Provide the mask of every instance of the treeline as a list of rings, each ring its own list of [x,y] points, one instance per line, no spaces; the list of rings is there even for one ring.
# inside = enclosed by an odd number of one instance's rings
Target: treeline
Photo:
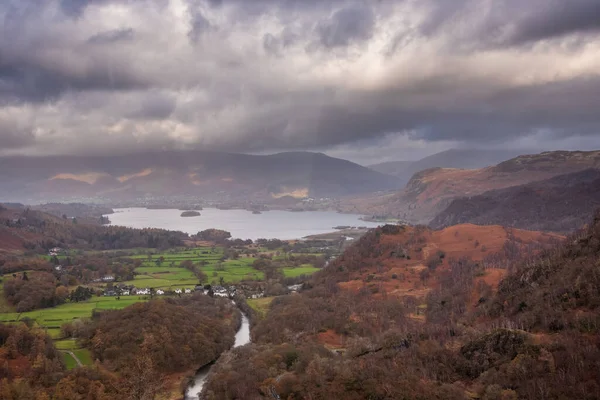
[[[514,272],[500,283],[497,297],[481,312],[496,317],[502,317],[521,329],[532,330],[537,329],[554,332],[577,330],[584,333],[600,334],[600,267],[598,260],[600,253],[600,213],[597,213],[593,221],[588,228],[573,235],[564,246],[560,246],[542,253],[539,257],[521,263]]]
[[[197,368],[216,359],[219,354],[233,345],[235,330],[239,323],[239,313],[229,300],[200,295],[176,299],[171,298],[143,303],[137,303],[122,310],[108,311],[96,314],[91,323],[79,328],[76,334],[82,344],[91,350],[95,358],[101,361],[111,370],[119,371],[128,367],[133,360],[147,357],[158,373],[172,373]]]
[[[122,259],[112,259],[107,256],[81,256],[79,257],[67,257],[59,261],[56,257],[49,262],[36,261],[32,262],[28,261],[11,262],[0,266],[0,273],[9,273],[13,271],[23,271],[5,275],[1,283],[3,287],[3,295],[9,303],[14,306],[17,312],[25,312],[37,309],[53,307],[69,301],[83,301],[98,293],[91,289],[87,289],[81,286],[100,280],[104,277],[109,276],[117,282],[121,281],[134,280],[134,270],[141,262],[140,260]],[[74,290],[69,288],[79,286]]]
[[[45,252],[54,247],[102,250],[124,249],[140,247],[145,247],[161,249],[166,249],[183,245],[183,240],[187,239],[188,235],[184,233],[157,229],[135,229],[113,226],[102,226],[80,223],[75,219],[64,219],[27,208],[18,212],[17,218],[0,220],[0,224],[16,230],[25,230],[28,237],[39,237],[28,241],[25,245],[29,250],[37,252]]]
[[[12,277],[5,277],[3,284],[3,292],[4,296],[9,303],[14,306],[17,312],[25,312],[40,308],[54,307],[65,302],[69,295],[69,289],[65,286],[59,285],[53,274],[46,272],[37,272],[28,273],[24,272],[16,274]]]
[[[59,277],[62,282],[69,282],[70,287],[79,284],[87,284],[107,276],[112,276],[115,281],[122,281],[133,280],[135,275],[134,270],[141,265],[143,260],[127,258],[119,258],[106,254],[90,255],[67,257],[60,259],[55,257],[50,260],[53,265],[60,266],[60,270],[55,272]]]

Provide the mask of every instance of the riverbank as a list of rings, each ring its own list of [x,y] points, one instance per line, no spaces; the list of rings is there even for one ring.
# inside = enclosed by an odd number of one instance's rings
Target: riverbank
[[[205,383],[210,373],[212,366],[229,352],[225,351],[215,360],[207,364],[196,370],[195,374],[190,378],[189,374],[185,385],[179,393],[183,393],[183,397],[178,397],[179,400],[196,400],[200,399],[199,393],[201,393]],[[230,349],[245,345],[251,341],[250,334],[250,329],[251,321],[249,315],[244,312],[244,308],[253,311],[247,304],[244,299],[238,296],[236,301],[240,301],[240,304],[234,301],[234,303],[238,308],[239,313],[236,313],[236,332],[233,345]]]
[[[160,400],[175,400],[198,399],[198,397],[189,396],[190,388],[193,388],[197,379],[204,371],[207,376],[208,371],[227,350],[225,350],[216,358],[196,368],[190,369],[182,372],[169,375],[169,376],[163,380],[164,386],[163,395],[157,397]],[[234,342],[231,348],[236,347],[236,337],[242,326],[244,317],[241,311],[236,308],[237,312],[233,313],[231,322],[236,333],[234,337]],[[193,391],[190,393],[198,393]]]

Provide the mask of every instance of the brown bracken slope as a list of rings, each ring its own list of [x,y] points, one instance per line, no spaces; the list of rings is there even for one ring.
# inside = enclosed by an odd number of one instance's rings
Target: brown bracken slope
[[[412,296],[421,302],[431,289],[439,286],[438,277],[452,267],[451,263],[458,260],[467,259],[482,264],[485,268],[485,273],[480,277],[495,290],[499,281],[506,273],[508,264],[524,254],[533,253],[552,246],[561,241],[565,237],[556,234],[507,228],[500,226],[480,226],[469,224],[461,224],[437,231],[422,227],[403,226],[396,232],[381,235],[378,240],[376,256],[363,261],[359,269],[354,269],[337,284],[343,289],[352,291],[367,290],[399,297]]]
[[[600,151],[557,151],[531,155],[523,155],[491,167],[470,170],[434,168],[416,173],[404,189],[392,195],[356,198],[347,202],[341,210],[352,211],[373,215],[383,215],[399,218],[412,223],[428,223],[457,197],[474,196],[491,190],[526,184],[551,178],[557,176],[581,171],[592,168],[600,170]]]

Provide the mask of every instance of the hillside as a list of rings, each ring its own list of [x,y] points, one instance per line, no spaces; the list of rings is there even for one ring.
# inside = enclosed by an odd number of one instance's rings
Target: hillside
[[[185,234],[180,232],[174,232],[157,229],[134,229],[111,226],[92,225],[78,222],[78,219],[63,218],[28,208],[22,209],[8,208],[0,205],[0,254],[7,253],[22,253],[27,250],[36,253],[45,253],[52,247],[102,250],[141,247],[150,247],[154,248],[175,246],[183,244],[183,240],[189,237]]]
[[[369,168],[382,173],[397,176],[407,183],[414,174],[420,171],[433,168],[445,168],[476,169],[494,165],[501,162],[515,157],[522,153],[516,151],[502,150],[466,149],[449,149],[449,150],[434,154],[416,161],[397,161],[381,163],[367,166]]]
[[[374,215],[382,215],[399,218],[412,223],[428,223],[440,212],[450,205],[453,200],[459,197],[471,197],[493,190],[526,184],[532,182],[544,180],[557,176],[581,171],[592,168],[596,169],[600,168],[600,151],[557,151],[517,157],[494,166],[474,170],[435,168],[419,172],[414,175],[404,189],[392,195],[358,197],[348,201],[343,205],[342,210]]]
[[[588,228],[565,241],[558,242],[556,236],[505,228],[462,225],[439,231],[388,225],[370,232],[321,272],[299,294],[274,298],[265,318],[259,321],[253,332],[256,343],[235,350],[213,368],[204,393],[210,398],[233,398],[240,393],[250,394],[247,398],[271,398],[418,399],[483,399],[487,400],[596,399],[600,397],[600,285],[597,258],[600,253],[600,214],[597,214]],[[411,289],[397,290],[410,280]]]
[[[308,197],[334,197],[397,188],[401,187],[397,178],[385,175],[345,160],[333,158],[320,153],[297,152],[268,155],[255,155],[191,151],[167,151],[119,156],[87,157],[0,157],[2,201],[44,202],[88,198],[117,201],[128,200],[149,196],[157,197],[190,196],[216,200],[265,200],[289,196],[297,198]]]
[[[471,223],[481,225],[495,224],[514,227],[567,233],[577,229],[591,219],[594,210],[600,207],[600,170],[589,169],[571,174],[563,175],[546,180],[519,186],[485,192],[480,195],[469,197],[463,197],[453,200],[447,208],[440,213],[431,221],[430,226],[435,229],[463,223]]]

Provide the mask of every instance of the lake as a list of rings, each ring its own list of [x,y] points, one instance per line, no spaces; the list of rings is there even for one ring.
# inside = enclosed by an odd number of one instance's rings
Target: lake
[[[308,212],[267,211],[258,215],[246,210],[221,210],[210,207],[200,211],[201,215],[196,217],[181,217],[182,210],[167,209],[123,208],[115,209],[115,213],[108,216],[112,225],[116,225],[134,228],[160,228],[170,230],[182,231],[189,234],[195,234],[200,231],[211,228],[221,229],[230,232],[233,238],[250,239],[255,240],[259,238],[271,239],[276,238],[284,240],[297,239],[310,235],[332,232],[334,226],[356,226],[377,227],[380,223],[359,220],[360,215],[344,214],[333,212]]]

